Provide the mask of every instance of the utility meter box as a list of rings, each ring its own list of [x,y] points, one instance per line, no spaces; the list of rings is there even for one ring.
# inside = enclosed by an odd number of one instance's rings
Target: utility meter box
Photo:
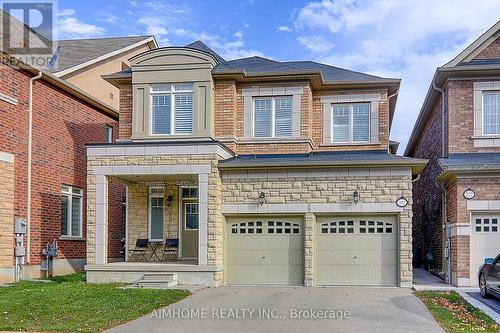
[[[15,253],[16,257],[22,257],[26,256],[26,251],[24,246],[16,246]]]
[[[14,230],[15,234],[26,234],[27,232],[27,221],[25,218],[17,217],[15,219],[15,226]]]

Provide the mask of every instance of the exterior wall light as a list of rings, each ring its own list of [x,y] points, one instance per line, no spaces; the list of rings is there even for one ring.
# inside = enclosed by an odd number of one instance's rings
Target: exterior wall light
[[[357,204],[359,202],[360,196],[359,192],[356,189],[353,194],[353,200],[354,204]]]
[[[171,205],[174,199],[173,195],[168,195],[166,199],[166,203],[169,207]]]
[[[261,206],[265,203],[265,199],[266,195],[264,192],[260,192],[258,198],[258,202],[260,206],[261,204]]]

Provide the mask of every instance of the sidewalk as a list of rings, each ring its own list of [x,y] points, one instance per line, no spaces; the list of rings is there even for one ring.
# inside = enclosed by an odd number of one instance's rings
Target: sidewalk
[[[419,268],[413,268],[413,289],[417,291],[427,290],[436,291],[445,291],[450,290],[468,292],[475,292],[479,291],[479,288],[473,287],[457,287],[446,283],[435,275],[428,273],[425,269]]]

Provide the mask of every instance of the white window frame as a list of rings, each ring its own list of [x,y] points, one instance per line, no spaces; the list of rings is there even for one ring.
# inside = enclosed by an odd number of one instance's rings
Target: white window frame
[[[332,103],[330,111],[331,113],[331,127],[330,140],[332,144],[348,144],[355,143],[353,144],[366,143],[370,143],[371,133],[371,102],[360,102],[358,103]],[[353,106],[357,104],[364,104],[368,105],[368,140],[364,141],[353,141]],[[349,120],[349,124],[348,141],[334,141],[334,119],[333,110],[335,105],[347,105],[349,110],[348,113]]]
[[[177,135],[192,135],[194,128],[194,123],[195,109],[194,105],[195,101],[194,90],[194,83],[189,82],[185,83],[178,82],[176,83],[164,83],[152,84],[150,87],[150,135],[154,136]],[[193,96],[193,106],[192,114],[193,112],[193,117],[191,125],[191,133],[175,133],[175,94],[183,94],[187,93],[191,93]],[[154,133],[153,112],[153,96],[161,96],[164,95],[170,95],[170,133]],[[192,90],[175,90],[175,85],[179,85],[181,84],[187,84],[192,85]],[[170,91],[153,91],[153,86],[169,86]]]
[[[68,211],[66,225],[68,232],[67,234],[63,234],[61,228],[61,237],[79,238],[83,237],[83,189],[79,187],[75,187],[70,185],[62,185],[61,196],[68,198],[68,208],[67,206]],[[79,213],[79,220],[80,218],[79,229],[80,233],[77,235],[73,235],[72,232],[73,205],[72,202],[74,196],[80,198]],[[62,211],[61,213],[61,225],[62,223]],[[73,193],[78,192],[80,193]]]
[[[485,105],[484,101],[485,95],[490,94],[500,94],[500,90],[483,90],[481,94],[481,106],[482,104],[481,111],[481,125],[482,123],[481,130],[481,134],[484,136],[500,136],[500,133],[488,134],[485,133],[485,124],[484,119],[485,121],[484,114]]]
[[[253,137],[258,139],[275,138],[292,138],[293,134],[293,95],[284,95],[282,96],[261,96],[252,98],[252,112],[253,118],[252,116],[253,124]],[[292,106],[291,127],[291,132],[290,136],[276,136],[275,129],[276,131],[276,121],[275,123],[276,117],[275,100],[280,98],[287,98],[291,99]],[[256,128],[255,101],[260,100],[268,100],[271,99],[271,137],[256,137]]]
[[[109,125],[106,125],[105,130],[105,139],[106,143],[112,143],[113,141],[113,127]]]
[[[163,234],[165,234],[165,220],[164,216],[165,212],[165,188],[161,186],[153,186],[148,188],[148,239],[151,241],[163,241],[163,235],[161,239],[154,239],[151,237],[151,233],[152,229],[151,228],[152,206],[152,198],[163,198],[163,212],[162,221],[163,225],[162,230],[163,230]],[[159,193],[153,193],[153,190],[161,190],[161,192]]]

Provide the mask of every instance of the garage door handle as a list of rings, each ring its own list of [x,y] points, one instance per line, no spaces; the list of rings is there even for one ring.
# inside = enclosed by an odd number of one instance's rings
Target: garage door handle
[[[265,259],[267,257],[263,256],[262,257],[261,259]]]
[[[351,259],[357,259],[357,256],[355,256]]]

